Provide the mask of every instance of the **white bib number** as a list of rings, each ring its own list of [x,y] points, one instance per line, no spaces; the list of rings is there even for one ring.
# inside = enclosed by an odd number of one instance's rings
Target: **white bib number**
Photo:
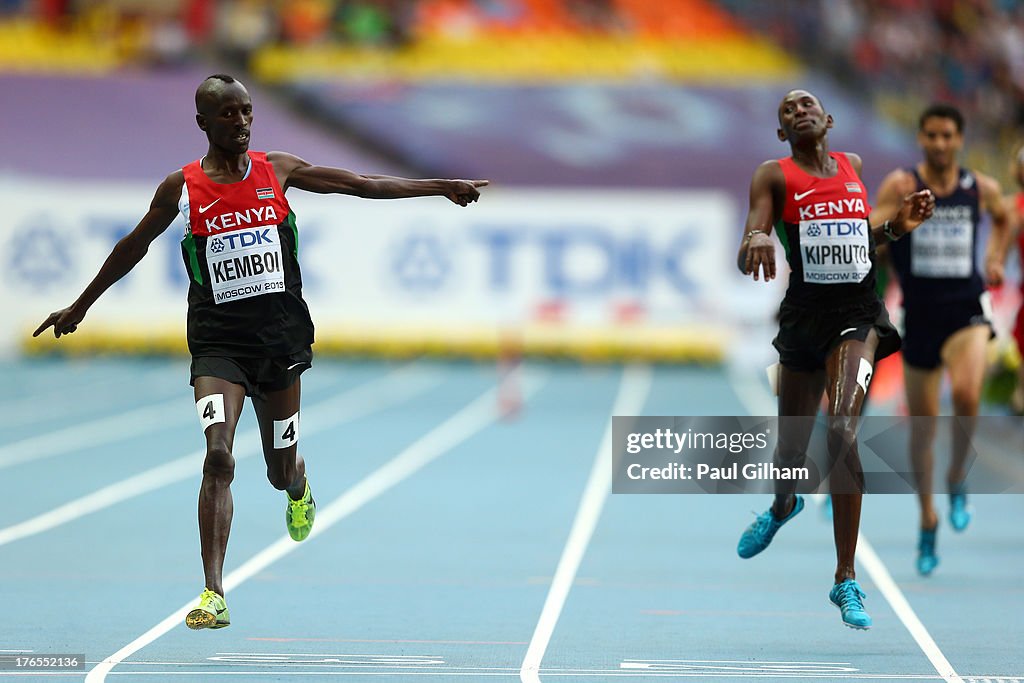
[[[299,414],[297,411],[294,415],[284,420],[276,420],[273,422],[274,436],[274,449],[285,449],[294,446],[297,442],[299,431]]]
[[[937,207],[934,216],[911,233],[911,274],[917,277],[928,278],[969,278],[974,267],[973,248],[973,224],[969,207],[963,206]]]
[[[205,432],[207,428],[214,424],[225,422],[224,399],[223,394],[213,394],[200,398],[196,403],[196,407],[203,431]]]
[[[861,358],[859,362],[857,377],[857,383],[862,389],[866,393],[873,375],[873,367],[866,359]]]
[[[801,256],[805,283],[821,284],[859,283],[867,276],[871,269],[868,222],[863,218],[827,218],[801,221],[799,225]]]
[[[283,292],[285,288],[281,247],[277,228],[273,225],[239,230],[210,236],[206,245],[206,256],[210,274],[214,300],[218,304],[276,292]]]

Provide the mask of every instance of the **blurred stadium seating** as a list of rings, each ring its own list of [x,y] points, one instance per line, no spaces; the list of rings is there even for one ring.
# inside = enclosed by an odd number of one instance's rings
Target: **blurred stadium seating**
[[[912,128],[916,112],[932,100],[952,101],[964,109],[969,120],[969,161],[1007,181],[1005,154],[1019,140],[1024,118],[1024,3],[1012,0],[783,0],[767,3],[742,0],[330,0],[105,0],[98,2],[5,0],[0,6],[0,71],[99,74],[137,65],[175,65],[205,57],[229,60],[266,83],[455,80],[502,82],[601,81],[736,84],[793,79],[800,66],[795,57],[843,85],[853,97],[864,98],[892,122]]]
[[[740,21],[766,35],[874,103],[886,117],[912,130],[917,126],[916,114],[934,100],[955,103],[967,118],[967,161],[1008,182],[1008,157],[1013,147],[1020,143],[1024,126],[1024,4],[1018,0],[834,0],[823,2],[803,0],[779,0],[767,3],[738,0],[721,0]]]

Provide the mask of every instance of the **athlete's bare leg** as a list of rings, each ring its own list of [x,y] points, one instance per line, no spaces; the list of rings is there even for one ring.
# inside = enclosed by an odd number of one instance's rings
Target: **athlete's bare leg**
[[[803,466],[806,456],[807,446],[813,430],[813,418],[817,413],[825,386],[826,375],[824,371],[799,371],[780,366],[778,403],[779,419],[779,439],[774,458],[776,466],[783,468]],[[778,480],[776,484],[776,496],[771,510],[776,519],[783,519],[792,511],[796,501],[794,496],[796,481]],[[785,417],[795,417],[799,419],[789,420]]]
[[[866,394],[866,388],[874,371],[875,353],[878,343],[877,333],[872,329],[865,341],[849,340],[842,343],[830,354],[826,362],[829,415],[827,437],[830,462],[830,487],[832,491],[849,491],[853,493],[832,494],[834,535],[837,557],[835,583],[840,583],[846,579],[855,579],[854,562],[859,526],[863,489],[863,473],[858,451],[856,430]]]
[[[932,370],[913,367],[904,363],[905,387],[908,409],[911,418],[910,449],[910,458],[917,488],[920,507],[920,527],[929,531],[936,527],[938,520],[933,503],[934,444],[936,431],[936,417],[939,413],[939,398],[942,375],[941,367]]]
[[[973,325],[958,331],[947,340],[941,349],[942,360],[950,376],[954,413],[959,419],[953,424],[951,464],[947,474],[947,483],[954,484],[962,482],[966,476],[966,463],[975,430],[986,368],[987,347],[991,331],[988,325]]]
[[[952,456],[946,482],[959,483],[965,476],[965,465],[980,403],[980,397],[986,366],[986,347],[990,334],[988,325],[976,325],[959,330],[946,341],[942,348],[941,357],[951,379],[955,415],[962,418],[952,425]],[[905,365],[905,382],[909,413],[913,416],[928,419],[912,419],[911,438],[911,460],[917,486],[921,512],[921,529],[934,529],[939,521],[933,503],[934,444],[936,431],[935,417],[939,416],[942,369],[926,370]]]
[[[207,588],[223,596],[222,571],[233,514],[233,503],[230,486],[233,479],[235,462],[232,454],[233,440],[237,423],[245,398],[244,387],[219,378],[205,376],[196,378],[194,387],[197,406],[215,422],[206,428],[205,433],[207,444],[198,508],[201,548]],[[223,420],[215,413],[222,408],[212,398],[217,395],[223,396]]]
[[[279,391],[267,392],[263,398],[254,398],[253,402],[260,430],[267,471],[268,480],[277,490],[286,490],[293,500],[299,500],[304,494],[306,485],[304,460],[296,453],[299,431],[299,413],[301,390],[301,380],[297,378],[290,387]]]

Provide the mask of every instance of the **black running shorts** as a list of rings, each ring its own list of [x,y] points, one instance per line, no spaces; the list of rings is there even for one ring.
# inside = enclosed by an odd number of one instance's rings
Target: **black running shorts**
[[[990,320],[991,315],[986,292],[979,298],[936,304],[916,304],[905,308],[904,313],[903,357],[907,365],[917,368],[929,370],[937,368],[941,365],[941,350],[946,341],[959,330],[976,325],[986,325],[990,328],[991,336],[996,336]]]
[[[829,354],[842,342],[851,339],[866,340],[872,328],[877,332],[879,341],[875,356],[876,361],[891,355],[900,349],[901,342],[897,331],[890,321],[887,311],[882,301],[877,297],[861,303],[828,309],[802,307],[785,301],[781,304],[779,317],[780,329],[773,342],[780,355],[780,363],[788,369],[799,371],[813,371],[824,369]]]
[[[193,357],[191,365],[191,375],[190,384],[194,386],[196,378],[204,376],[216,377],[243,386],[248,397],[264,398],[267,392],[279,391],[290,387],[305,370],[311,367],[312,355],[311,347],[287,356],[273,358],[233,358],[210,356]]]

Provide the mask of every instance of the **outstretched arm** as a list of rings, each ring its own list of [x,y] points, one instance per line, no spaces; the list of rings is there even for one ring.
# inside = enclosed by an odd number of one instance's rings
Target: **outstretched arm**
[[[1013,240],[1012,216],[1003,197],[1000,185],[994,178],[976,173],[981,199],[981,207],[988,212],[991,218],[991,231],[986,249],[985,266],[985,276],[988,284],[997,287],[1003,285],[1005,262]]]
[[[759,279],[759,273],[763,272],[765,282],[775,278],[776,272],[774,244],[770,237],[773,224],[781,217],[782,199],[785,189],[785,179],[778,161],[768,161],[761,164],[755,172],[751,182],[749,210],[737,258],[737,266],[744,275],[753,274],[754,281]]]
[[[486,180],[412,179],[390,176],[358,174],[344,169],[312,165],[297,156],[282,152],[271,152],[267,157],[275,169],[280,185],[286,190],[291,187],[321,194],[336,193],[372,199],[392,199],[431,196],[444,196],[454,203],[464,206],[479,199],[479,188],[490,184]]]
[[[157,189],[148,211],[133,231],[117,243],[97,274],[74,303],[64,309],[51,313],[32,335],[37,336],[52,326],[56,337],[74,332],[93,303],[111,286],[130,271],[146,254],[149,246],[173,221],[177,212],[177,205],[184,179],[181,171],[177,171],[166,178]]]
[[[883,181],[878,191],[875,206],[869,218],[873,237],[878,244],[897,239],[918,227],[933,214],[935,201],[930,190],[916,191],[916,182],[911,174],[903,170],[897,170],[890,173]]]
[[[903,169],[897,169],[888,174],[883,180],[877,191],[874,205],[869,221],[874,224],[880,224],[887,220],[891,220],[897,215],[902,204],[902,198],[916,190],[916,183],[912,175]]]
[[[899,205],[899,209],[894,217],[883,222],[871,226],[872,233],[877,243],[883,240],[894,241],[911,232],[932,216],[935,206],[935,198],[930,189],[926,189],[903,196]],[[869,225],[871,221],[869,217]]]

